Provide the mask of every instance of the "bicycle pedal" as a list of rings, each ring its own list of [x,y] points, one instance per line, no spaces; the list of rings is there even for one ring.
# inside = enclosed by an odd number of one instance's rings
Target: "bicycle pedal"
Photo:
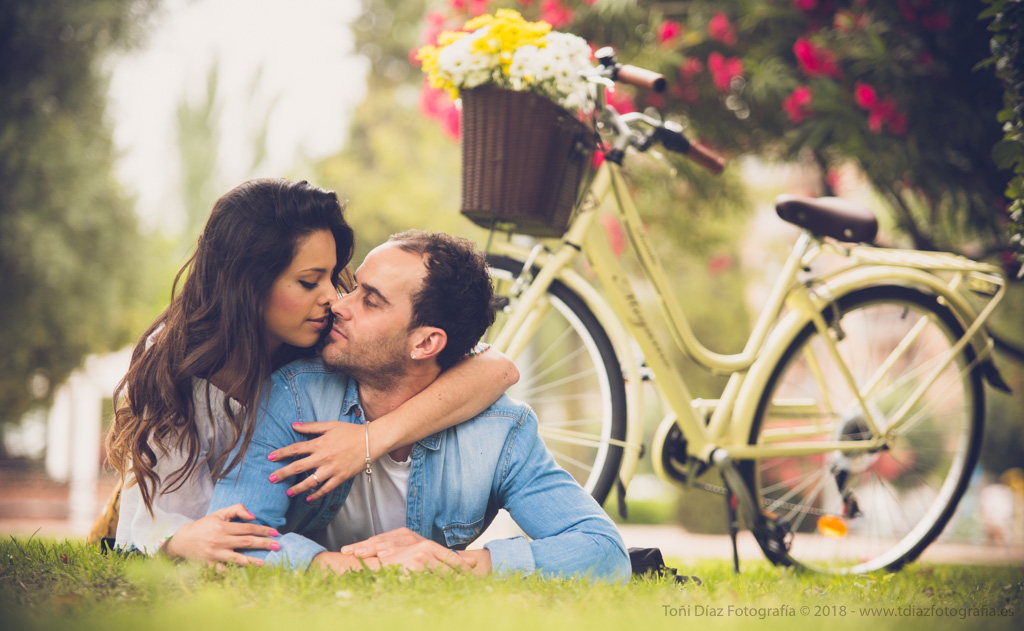
[[[788,521],[767,510],[762,510],[760,523],[755,525],[752,531],[766,556],[774,565],[792,565],[789,554],[794,540],[794,534]]]

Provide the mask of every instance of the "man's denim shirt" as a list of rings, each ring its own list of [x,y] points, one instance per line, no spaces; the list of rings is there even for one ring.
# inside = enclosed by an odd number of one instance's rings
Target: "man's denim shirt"
[[[540,573],[548,577],[586,575],[593,579],[622,582],[630,576],[630,562],[619,532],[598,504],[563,470],[557,466],[539,436],[536,416],[528,406],[505,396],[473,419],[419,441],[413,448],[407,500],[407,528],[452,549],[463,549],[481,534],[501,507],[507,510],[531,540],[519,537],[486,543],[495,573]],[[260,411],[259,421],[243,461],[216,484],[209,512],[240,502],[255,516],[257,522],[281,530],[280,551],[250,550],[245,554],[303,570],[324,547],[305,537],[317,534],[333,520],[348,494],[352,481],[347,481],[316,502],[307,502],[305,493],[290,499],[285,492],[296,480],[268,482],[269,475],[283,464],[266,459],[271,451],[312,437],[294,431],[291,423],[339,420],[359,424],[364,422],[355,381],[327,367],[318,358],[296,361],[278,370],[273,376],[269,402]]]

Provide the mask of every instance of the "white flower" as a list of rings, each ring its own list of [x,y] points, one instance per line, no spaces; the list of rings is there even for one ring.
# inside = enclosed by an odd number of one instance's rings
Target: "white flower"
[[[514,54],[509,71],[509,76],[515,86],[521,89],[536,89],[548,94],[561,105],[577,109],[586,106],[588,93],[586,81],[581,77],[581,72],[590,68],[590,48],[583,39],[570,34],[551,32],[545,38],[545,46],[541,48],[531,45],[521,47]]]
[[[498,66],[499,60],[497,54],[486,54],[473,50],[473,43],[486,34],[487,28],[485,27],[461,38],[442,49],[438,57],[439,69],[450,77],[453,84],[467,88],[472,88],[487,83],[492,77],[493,69]]]

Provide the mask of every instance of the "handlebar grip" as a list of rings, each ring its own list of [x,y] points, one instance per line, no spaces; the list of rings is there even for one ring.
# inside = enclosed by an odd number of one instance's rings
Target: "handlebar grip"
[[[636,86],[642,88],[651,89],[657,92],[663,92],[667,86],[667,82],[664,76],[653,71],[629,65],[619,65],[615,73],[614,80]]]
[[[726,164],[726,159],[705,146],[695,142],[691,142],[690,149],[686,153],[687,157],[717,176],[722,173]]]

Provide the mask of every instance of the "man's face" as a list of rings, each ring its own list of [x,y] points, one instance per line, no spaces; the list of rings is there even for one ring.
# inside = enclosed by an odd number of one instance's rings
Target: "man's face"
[[[336,318],[322,357],[326,364],[351,376],[362,384],[378,387],[385,385],[404,375],[411,351],[410,332],[413,296],[422,286],[426,273],[423,255],[407,252],[391,243],[386,243],[372,250],[355,273],[357,286],[353,291],[337,299],[330,307]]]

